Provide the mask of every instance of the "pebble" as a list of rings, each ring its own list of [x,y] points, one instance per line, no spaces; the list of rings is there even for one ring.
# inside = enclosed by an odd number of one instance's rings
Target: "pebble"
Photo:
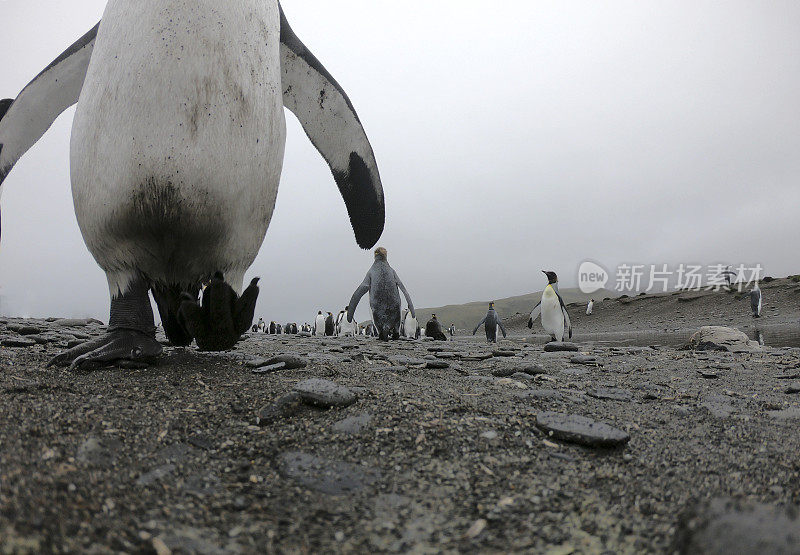
[[[718,379],[719,377],[718,373],[714,372],[713,370],[707,369],[698,369],[697,371],[701,376],[702,377],[706,379]]]
[[[591,447],[618,447],[627,443],[630,439],[630,435],[623,431],[609,425],[583,416],[544,411],[536,415],[536,427],[556,439]]]
[[[791,407],[783,410],[768,411],[767,414],[772,418],[779,420],[800,420],[800,407]]]
[[[619,388],[611,388],[599,387],[595,388],[589,389],[586,394],[591,397],[603,400],[630,401],[633,399],[633,395],[631,391]]]
[[[25,347],[30,347],[36,345],[37,343],[35,340],[27,338],[8,338],[0,340],[0,346],[16,348]]]
[[[312,490],[328,495],[338,495],[351,494],[377,482],[381,477],[380,470],[340,461],[331,460],[306,453],[296,451],[282,454],[280,458],[280,470],[283,475],[296,481]]]
[[[555,342],[555,341],[546,344],[544,348],[544,352],[576,352],[580,351],[580,347],[577,344],[568,342]]]
[[[677,527],[674,545],[680,545],[682,553],[703,553],[711,555],[727,555],[735,553],[797,553],[800,534],[800,520],[786,508],[777,506],[723,498],[717,498],[684,511]]]
[[[253,373],[264,373],[281,369],[286,370],[290,370],[304,368],[308,365],[308,361],[300,357],[293,355],[280,355],[267,359],[255,359],[245,362],[246,366],[255,370],[262,370],[258,372]],[[264,370],[265,366],[269,368]]]
[[[357,401],[358,395],[346,387],[339,385],[332,381],[321,379],[310,379],[299,383],[294,387],[295,391],[299,393],[304,402],[322,408],[345,407],[352,405]]]
[[[18,333],[20,335],[37,335],[42,333],[43,329],[34,326],[26,325],[13,324],[9,324],[7,327],[8,330]]]
[[[355,435],[359,434],[371,423],[373,419],[372,415],[366,413],[359,416],[349,417],[337,422],[333,427],[334,431],[344,433]]]
[[[785,391],[786,394],[795,394],[800,393],[800,383],[796,383],[798,384],[793,384],[787,387]]]
[[[512,357],[516,356],[517,353],[514,351],[505,350],[501,350],[497,349],[499,350],[493,350],[492,352],[492,356],[495,357]]]
[[[303,399],[299,393],[295,392],[290,392],[263,408],[259,413],[257,417],[257,424],[264,426],[293,416],[300,412],[304,407]]]
[[[598,362],[597,358],[593,356],[583,355],[577,355],[570,358],[570,362],[573,364],[601,366],[602,364]]]
[[[450,367],[449,363],[441,360],[437,360],[435,361],[431,361],[427,362],[426,367],[428,369],[446,369]]]

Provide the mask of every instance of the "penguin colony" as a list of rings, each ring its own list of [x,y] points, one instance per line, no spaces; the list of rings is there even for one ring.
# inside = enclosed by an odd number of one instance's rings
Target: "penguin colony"
[[[107,334],[64,352],[50,362],[76,367],[91,363],[154,358],[161,353],[150,302],[152,293],[168,340],[178,347],[196,342],[201,350],[230,350],[248,329],[257,333],[332,336],[371,335],[382,340],[423,337],[448,340],[435,314],[421,329],[410,294],[389,262],[386,249],[377,248],[372,266],[344,309],[337,313],[319,311],[312,324],[253,322],[260,281],[255,277],[245,287],[244,276],[259,251],[273,213],[281,173],[286,132],[283,107],[294,113],[315,147],[328,164],[346,206],[358,246],[372,249],[383,233],[385,218],[384,195],[377,163],[366,132],[346,92],[293,31],[278,0],[249,0],[212,4],[174,2],[109,0],[102,20],[40,72],[14,99],[0,100],[0,183],[64,110],[77,103],[70,144],[71,182],[76,217],[86,246],[107,276],[111,306]],[[554,272],[547,272],[548,284],[530,317],[529,328],[539,316],[545,330],[556,342],[572,337],[572,327]],[[497,330],[507,334],[493,305],[472,332],[484,325],[487,342],[497,342]],[[352,319],[362,297],[368,293],[372,321],[361,326]],[[751,293],[753,317],[762,315],[761,292],[757,284]],[[401,293],[408,307],[402,310]]]

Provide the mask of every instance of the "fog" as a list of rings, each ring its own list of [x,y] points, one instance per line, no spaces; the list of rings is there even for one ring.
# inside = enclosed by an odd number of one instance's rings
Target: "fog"
[[[387,222],[381,244],[419,307],[498,298],[540,290],[545,283],[541,269],[557,270],[564,286],[575,285],[579,263],[590,258],[613,270],[618,264],[760,264],[775,277],[797,272],[798,208],[800,204],[800,2],[664,2],[418,1],[397,2],[284,0],[283,8],[296,33],[348,92],[368,133],[380,167],[386,196]],[[74,216],[69,181],[70,108],[16,166],[3,184],[0,259],[0,313],[29,316],[93,316],[107,321],[109,299],[105,277],[85,247]],[[288,133],[284,169],[275,213],[261,251],[246,277],[262,276],[262,287],[256,315],[268,320],[310,322],[318,310],[337,312],[345,305],[372,262],[372,254],[356,246],[344,204],[329,171],[291,113],[287,113]],[[0,97],[11,97],[100,18],[105,2],[10,0],[4,3],[4,31],[0,36]],[[359,319],[368,319],[366,298],[359,307]]]

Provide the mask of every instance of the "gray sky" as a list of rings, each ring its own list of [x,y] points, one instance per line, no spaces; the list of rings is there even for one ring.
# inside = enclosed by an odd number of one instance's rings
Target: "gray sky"
[[[295,31],[348,92],[370,137],[382,175],[387,205],[387,223],[381,244],[419,307],[503,297],[535,291],[543,286],[542,268],[557,270],[564,285],[575,284],[579,263],[589,257],[612,269],[621,263],[662,264],[761,263],[771,275],[797,274],[798,209],[800,202],[800,3],[793,1],[624,1],[615,2],[469,1],[283,0],[284,9]],[[106,279],[86,250],[74,217],[69,182],[69,136],[73,110],[69,110],[18,164],[3,184],[0,289],[7,312],[17,315],[109,316]],[[372,255],[357,248],[341,199],[330,173],[290,113],[284,170],[276,210],[262,250],[248,275],[263,277],[257,316],[283,321],[310,321],[318,309],[339,311],[371,265]],[[0,96],[13,97],[27,82],[101,17],[104,0],[9,0],[3,4],[4,30],[0,37]],[[367,318],[365,298],[358,315]]]

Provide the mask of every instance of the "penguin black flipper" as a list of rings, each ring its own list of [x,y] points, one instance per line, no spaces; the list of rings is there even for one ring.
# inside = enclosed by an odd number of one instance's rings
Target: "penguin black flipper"
[[[571,340],[572,336],[572,330],[571,323],[566,306],[560,294],[556,289],[555,291],[557,295],[559,300],[562,313],[565,321],[565,325],[568,329],[568,335]]]
[[[411,314],[412,318],[416,318],[415,311],[412,300],[409,293],[397,274],[394,270],[394,276],[396,280],[398,286],[400,290],[403,294],[407,302],[408,310]]]
[[[294,113],[311,141],[329,165],[347,208],[358,245],[366,250],[375,245],[383,232],[385,220],[384,196],[379,172],[373,151],[363,127],[349,98],[341,86],[292,31],[281,6],[280,10],[281,28],[281,42],[280,49],[284,106]]]
[[[480,326],[484,324],[486,321],[487,317],[484,317],[475,327],[472,333],[472,335],[475,335]]]
[[[541,300],[534,308],[530,315],[530,317],[528,323],[528,327],[531,328],[533,327],[533,322],[540,316],[541,312]]]
[[[352,322],[357,306],[361,299],[370,289],[370,274],[368,273],[361,285],[354,292],[348,305],[347,320],[348,323]]]
[[[26,86],[15,99],[0,100],[0,186],[15,164],[44,134],[60,114],[78,101],[89,63],[99,23],[60,55]]]

